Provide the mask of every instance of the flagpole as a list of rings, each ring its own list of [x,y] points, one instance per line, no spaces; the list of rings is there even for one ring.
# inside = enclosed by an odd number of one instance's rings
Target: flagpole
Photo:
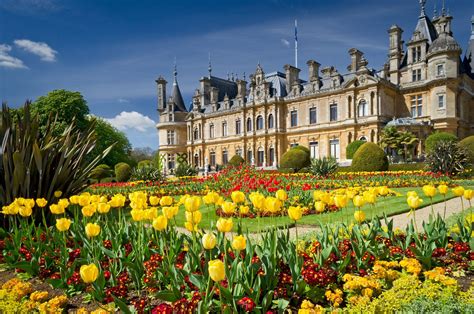
[[[297,21],[295,18],[295,67],[298,68],[298,48],[297,31]]]

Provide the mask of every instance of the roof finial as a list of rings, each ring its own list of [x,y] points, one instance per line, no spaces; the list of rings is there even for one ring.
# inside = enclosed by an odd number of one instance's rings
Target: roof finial
[[[442,0],[442,7],[441,16],[446,16],[446,13],[445,0]]]
[[[246,72],[243,72],[243,79],[245,82],[246,78]]]
[[[209,79],[211,79],[212,68],[211,61],[211,54],[209,51],[209,55],[208,57],[209,61],[208,68],[209,75]]]
[[[437,12],[438,14],[437,10],[437,6],[436,1],[434,5],[433,19],[436,19],[437,17]]]
[[[421,6],[421,10],[420,17],[422,17],[426,16],[425,8],[426,0],[419,0],[420,6]]]
[[[177,66],[176,57],[174,59],[174,69],[173,73],[174,77],[174,84],[178,83],[177,82],[177,74],[178,74],[177,70]]]

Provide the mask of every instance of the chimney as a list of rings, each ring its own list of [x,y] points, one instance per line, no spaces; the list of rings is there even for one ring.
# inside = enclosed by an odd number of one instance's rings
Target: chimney
[[[396,25],[392,25],[388,31],[389,35],[389,57],[388,72],[388,76],[391,82],[392,83],[398,85],[400,82],[400,72],[399,70],[402,59],[403,50],[403,46],[402,35],[403,31],[400,27]]]
[[[216,104],[218,101],[218,97],[219,89],[215,87],[211,87],[210,90],[210,103],[212,104]]]
[[[244,80],[237,79],[239,80],[236,81],[238,90],[237,93],[237,98],[245,98],[246,94],[246,88],[247,82]]]
[[[294,88],[294,87],[299,85],[299,75],[300,69],[299,69],[288,64],[284,66],[286,77],[286,85],[287,93],[289,94],[293,92]]]
[[[317,62],[313,60],[308,60],[310,61],[307,61],[309,76],[309,81],[312,82],[319,81],[319,72],[320,64]]]
[[[349,51],[349,53],[351,57],[351,64],[350,69],[351,67],[351,72],[355,72],[359,70],[359,67],[361,59],[363,55],[363,53],[357,49],[355,48],[351,48]]]
[[[162,76],[158,76],[160,77],[155,81],[157,83],[158,101],[158,111],[164,111],[166,107],[166,86],[167,82]]]

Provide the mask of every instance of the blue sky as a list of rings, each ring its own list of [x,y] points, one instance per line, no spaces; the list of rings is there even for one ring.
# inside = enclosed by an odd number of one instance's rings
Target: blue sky
[[[208,53],[212,56],[213,75],[227,77],[227,73],[234,73],[241,78],[244,72],[248,75],[254,71],[259,61],[266,72],[281,71],[284,64],[294,63],[293,39],[294,35],[294,20],[298,19],[299,64],[302,78],[307,78],[306,60],[313,59],[325,66],[334,65],[342,74],[350,62],[347,50],[354,47],[364,52],[370,67],[380,69],[386,60],[388,40],[387,29],[395,23],[404,29],[404,40],[408,41],[415,27],[420,11],[418,0],[355,0],[323,1],[301,0],[178,1],[86,0],[0,0],[0,100],[14,107],[21,105],[26,99],[34,99],[52,90],[62,88],[81,92],[87,101],[92,113],[108,119],[127,134],[133,146],[157,148],[158,141],[154,123],[157,119],[155,79],[161,74],[171,83],[174,59],[177,60],[179,85],[188,104],[201,76],[207,75]],[[470,32],[470,19],[474,11],[474,2],[470,0],[446,0],[446,6],[454,17],[453,26],[454,35],[462,47],[466,47]],[[426,3],[427,14],[432,17],[435,4],[440,11],[442,1],[431,0]]]

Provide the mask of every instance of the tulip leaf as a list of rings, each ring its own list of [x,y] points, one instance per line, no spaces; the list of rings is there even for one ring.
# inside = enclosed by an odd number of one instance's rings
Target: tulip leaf
[[[155,297],[160,300],[170,302],[174,302],[178,300],[179,299],[173,291],[167,290],[163,290],[155,294]]]
[[[121,312],[125,313],[126,314],[130,314],[132,313],[130,309],[126,304],[125,302],[118,298],[112,295],[114,300],[114,303],[120,308]]]

